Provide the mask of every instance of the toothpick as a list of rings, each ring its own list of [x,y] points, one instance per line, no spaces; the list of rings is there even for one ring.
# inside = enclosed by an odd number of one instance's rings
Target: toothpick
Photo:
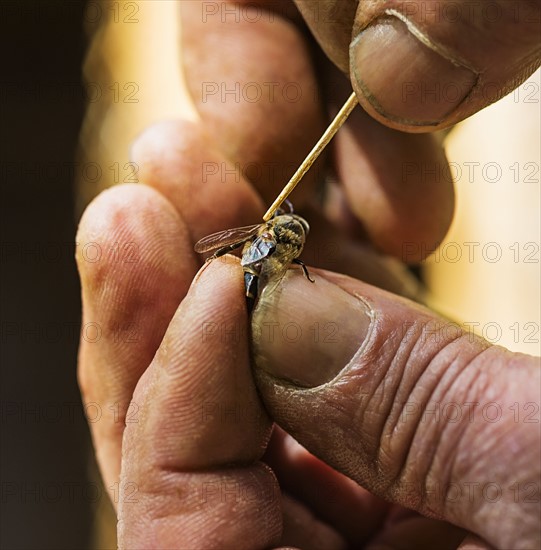
[[[270,220],[275,212],[291,193],[313,164],[346,120],[357,104],[357,98],[355,92],[353,92],[317,143],[289,181],[263,217],[264,222]]]

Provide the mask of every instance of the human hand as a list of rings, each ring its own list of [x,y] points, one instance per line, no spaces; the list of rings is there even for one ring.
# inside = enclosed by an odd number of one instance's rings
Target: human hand
[[[83,289],[84,323],[102,327],[100,341],[83,340],[80,355],[80,382],[85,401],[104,412],[91,426],[99,465],[119,516],[120,548],[264,548],[290,544],[302,548],[388,547],[405,548],[456,548],[464,535],[452,523],[481,535],[488,543],[476,542],[474,547],[533,548],[539,543],[539,360],[510,353],[463,332],[423,308],[354,279],[314,269],[315,285],[307,283],[300,272],[290,270],[281,289],[261,297],[252,318],[254,367],[252,372],[242,272],[237,260],[226,257],[206,265],[188,289],[197,267],[189,231],[177,207],[147,186],[119,186],[102,194],[83,215],[78,238],[78,259]],[[304,445],[311,455],[279,430],[267,445],[272,418]],[[95,263],[84,258],[90,244],[102,251],[115,250]],[[378,496],[421,512],[427,518],[385,503]]]
[[[188,291],[201,260],[193,255],[193,242],[216,228],[237,226],[262,216],[264,205],[245,179],[224,186],[218,176],[202,184],[198,178],[203,159],[227,162],[212,146],[200,125],[168,122],[149,129],[132,149],[147,184],[162,190],[170,199],[146,186],[117,186],[97,198],[82,218],[78,239],[78,258],[83,290],[84,324],[102,327],[100,340],[83,340],[80,353],[80,383],[86,403],[96,403],[103,414],[91,427],[101,472],[118,510],[121,547],[265,547],[287,543],[310,548],[335,548],[366,543],[455,548],[463,535],[452,522],[477,533],[498,547],[525,547],[538,540],[539,474],[539,362],[492,347],[419,307],[354,279],[314,270],[315,286],[291,271],[285,279],[283,291],[263,295],[253,314],[256,391],[249,360],[248,328],[241,268],[229,258],[209,263]],[[376,280],[384,278],[388,264],[374,256],[359,245],[342,237],[331,257],[319,254],[338,271],[355,270]],[[314,218],[308,242],[315,253],[337,237],[323,219]],[[278,432],[266,446],[271,424],[268,413],[324,462],[294,445],[290,437]],[[410,290],[393,268],[385,280],[387,287],[401,292]],[[429,519],[387,504],[374,494],[444,520]],[[324,367],[332,365],[338,370],[350,364],[330,382]],[[98,262],[85,256],[90,246],[103,252]],[[354,484],[338,472],[344,472],[361,485]],[[272,472],[261,464],[262,453]],[[303,382],[297,388],[287,378]]]
[[[256,222],[265,208],[250,183],[268,200],[286,178],[263,177],[248,183],[243,170],[253,162],[256,166],[294,167],[317,136],[325,121],[318,102],[307,101],[226,105],[199,102],[202,124],[165,124],[146,132],[132,152],[143,180],[160,191],[163,197],[145,188],[120,188],[103,195],[88,211],[82,223],[79,243],[98,241],[102,249],[135,242],[138,253],[135,264],[120,265],[118,254],[92,265],[79,253],[86,321],[94,321],[106,329],[99,343],[82,342],[80,376],[86,400],[114,407],[116,417],[92,424],[98,459],[114,500],[122,500],[123,538],[123,546],[155,543],[159,535],[173,537],[171,545],[212,543],[210,528],[216,519],[228,522],[233,511],[247,520],[238,524],[242,534],[224,528],[214,536],[239,548],[239,540],[251,546],[279,540],[279,517],[285,518],[286,535],[312,548],[314,533],[339,546],[341,539],[365,541],[380,531],[382,518],[389,516],[385,505],[302,451],[280,451],[279,436],[267,458],[276,471],[281,461],[284,472],[297,472],[295,464],[317,471],[303,484],[299,492],[318,486],[341,487],[326,499],[336,511],[327,522],[324,511],[316,510],[317,522],[306,516],[324,497],[310,498],[303,508],[287,499],[281,511],[273,507],[281,499],[265,499],[261,504],[276,523],[261,527],[261,517],[243,516],[241,498],[233,510],[222,500],[223,462],[257,462],[270,427],[254,394],[251,379],[222,355],[205,356],[211,345],[202,346],[202,322],[232,325],[240,318],[239,331],[244,331],[240,276],[236,267],[209,266],[192,290],[203,284],[200,295],[187,297],[175,315],[199,264],[192,254],[193,241],[215,230]],[[415,173],[403,186],[404,162],[445,163],[443,153],[430,136],[406,136],[378,125],[359,111],[335,144],[335,158],[340,177],[338,212],[329,209],[330,224],[318,232],[338,244],[338,254],[319,254],[319,261],[306,261],[365,278],[358,237],[367,235],[380,249],[401,256],[403,241],[436,243],[446,230],[445,213],[453,210],[449,187]],[[294,75],[307,91],[315,83],[303,41],[289,24],[278,21],[274,27],[250,27],[254,32],[243,33],[232,27],[220,46],[222,66],[215,67],[214,79],[240,80],[229,60],[248,42],[253,50],[244,53],[241,67],[252,81],[255,69],[262,83],[286,70],[285,81]],[[186,470],[208,467],[207,458],[217,466],[215,479],[193,478],[197,502],[193,516],[183,523],[177,508],[187,503],[171,488],[184,483]],[[152,388],[164,401],[150,397],[146,380],[156,380],[165,363],[182,376],[174,384],[153,382]],[[233,402],[246,412],[249,422],[234,422],[233,429],[219,414]],[[177,457],[178,475],[164,478],[162,435],[167,446],[164,454]],[[214,63],[200,43],[192,43],[191,57],[202,66]],[[276,487],[269,472],[256,466],[247,473],[262,481],[262,487]],[[215,508],[201,506],[202,487],[217,488]],[[346,513],[353,500],[367,514],[365,523]],[[319,225],[311,220],[314,230],[308,242],[316,252],[327,249],[315,243]],[[269,64],[262,64],[257,56],[259,46],[270,48]],[[243,471],[233,473],[233,486],[244,492]],[[288,529],[288,521],[302,516],[301,529]],[[353,242],[328,231],[328,226],[354,237]],[[200,395],[224,387],[223,402],[220,397]],[[227,177],[225,169],[235,172],[237,162],[242,167],[240,176]],[[208,367],[217,364],[226,372],[223,379]],[[121,484],[117,481],[123,452],[125,473]],[[206,37],[217,42],[223,31],[217,28]],[[225,350],[244,355],[242,342]],[[397,277],[390,276],[387,287],[398,291]],[[218,409],[218,417],[200,407],[210,404]],[[192,68],[192,88],[202,93]],[[183,357],[195,359],[183,369],[179,362]],[[125,420],[128,428],[125,447],[121,446]],[[160,345],[173,315],[177,320]],[[293,43],[300,56],[286,55]],[[185,456],[170,440],[180,439]],[[178,355],[167,360],[174,342]],[[224,460],[224,440],[232,444]],[[375,282],[385,270],[384,266],[370,279]],[[261,495],[248,495],[251,506]],[[134,387],[141,386],[129,408]],[[230,392],[230,377],[239,382]],[[363,232],[356,225],[356,218],[362,218]],[[204,173],[209,164],[219,172]],[[306,204],[306,193],[295,204]],[[443,205],[442,218],[434,212]],[[153,360],[157,348],[165,350]],[[239,446],[247,451],[236,455]]]

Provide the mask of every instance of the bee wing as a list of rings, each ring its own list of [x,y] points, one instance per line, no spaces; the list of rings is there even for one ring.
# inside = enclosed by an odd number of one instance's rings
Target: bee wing
[[[273,239],[258,237],[253,242],[247,251],[242,255],[241,265],[246,266],[254,264],[266,258],[272,254],[276,248],[276,241]]]
[[[261,224],[257,224],[238,228],[228,229],[209,235],[201,239],[195,244],[194,249],[197,253],[203,253],[239,243],[239,244],[249,239],[255,235],[261,226]]]

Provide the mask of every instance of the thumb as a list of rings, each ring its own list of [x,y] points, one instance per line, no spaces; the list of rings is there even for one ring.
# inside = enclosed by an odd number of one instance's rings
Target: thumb
[[[449,126],[471,115],[504,96],[522,83],[540,65],[541,49],[539,39],[541,4],[538,0],[495,0],[488,2],[472,0],[346,0],[295,0],[297,6],[317,40],[331,60],[345,72],[349,70],[353,87],[363,108],[382,123],[396,129],[413,132],[429,131]]]
[[[513,354],[468,333],[422,307],[355,280],[327,272],[317,271],[315,284],[308,283],[297,270],[289,270],[281,286],[270,292],[264,291],[254,311],[252,322],[256,378],[260,392],[271,417],[312,453],[378,495],[429,516],[447,520],[477,533],[498,547],[536,547],[540,540],[539,527],[540,438],[539,429],[540,371],[537,358]]]
[[[356,13],[350,50],[350,72],[353,86],[364,108],[377,119],[389,126],[406,131],[419,131],[444,127],[457,122],[478,111],[509,93],[529,76],[540,63],[539,21],[541,3],[527,0],[483,2],[444,0],[429,2],[422,0],[378,0],[370,2],[360,2]]]

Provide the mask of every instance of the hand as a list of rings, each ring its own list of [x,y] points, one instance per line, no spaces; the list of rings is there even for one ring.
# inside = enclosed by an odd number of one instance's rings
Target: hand
[[[80,355],[80,381],[85,401],[104,413],[91,424],[98,461],[119,515],[120,548],[266,548],[280,545],[332,549],[371,543],[373,547],[456,548],[465,534],[450,523],[478,533],[487,543],[477,542],[475,548],[534,548],[539,542],[539,427],[540,377],[539,360],[491,346],[408,301],[347,277],[317,270],[313,286],[296,270],[289,271],[282,290],[261,297],[253,316],[255,371],[251,371],[242,271],[237,260],[228,257],[206,264],[188,290],[197,267],[187,227],[177,208],[147,186],[119,186],[100,195],[83,215],[78,238],[78,259],[83,288],[84,324],[103,327],[99,341],[83,340]],[[100,261],[88,261],[84,252],[91,245],[100,250],[132,251],[129,256],[104,253]],[[307,448],[307,452],[279,430],[268,443],[273,418]],[[420,512],[427,518],[385,503],[378,496]]]
[[[279,17],[267,24],[202,23],[200,3],[182,2],[187,74],[201,117],[200,123],[165,123],[146,131],[132,150],[146,186],[120,186],[100,196],[87,211],[80,226],[78,257],[83,289],[84,323],[95,323],[103,330],[98,342],[83,338],[80,355],[80,382],[86,402],[98,403],[104,415],[91,425],[99,463],[107,486],[119,508],[121,546],[265,547],[277,543],[330,548],[371,540],[408,541],[433,547],[440,536],[452,546],[463,535],[448,523],[421,517],[388,505],[341,475],[339,469],[382,496],[428,513],[418,479],[392,478],[408,445],[414,408],[404,406],[404,432],[392,445],[396,455],[367,465],[365,442],[376,438],[375,424],[350,422],[345,462],[336,461],[336,441],[325,455],[309,439],[329,438],[340,421],[331,415],[332,425],[322,423],[323,416],[312,417],[302,431],[289,416],[305,407],[338,405],[363,410],[371,394],[378,400],[377,388],[369,388],[350,401],[331,384],[315,391],[283,389],[275,377],[288,378],[276,357],[269,357],[263,338],[256,343],[256,376],[268,408],[298,439],[336,468],[332,470],[280,432],[274,434],[264,456],[287,493],[281,496],[273,474],[259,462],[272,425],[257,395],[249,366],[241,272],[235,263],[212,262],[187,292],[200,262],[193,254],[193,242],[212,231],[257,222],[269,202],[313,143],[327,121],[321,106],[332,111],[347,97],[348,81],[328,66],[324,71],[328,101],[312,100],[317,84],[305,41],[295,26]],[[333,169],[339,177],[322,212],[313,217],[308,262],[378,283],[384,278],[386,288],[414,296],[417,290],[385,260],[375,260],[364,244],[369,240],[381,250],[401,257],[403,241],[426,243],[426,251],[443,237],[452,216],[451,185],[436,184],[419,171],[404,184],[404,166],[434,164],[447,171],[444,155],[436,140],[427,135],[405,135],[375,123],[359,109],[334,142]],[[462,507],[427,499],[433,513],[481,534],[494,544],[506,544],[511,521],[518,545],[539,539],[534,520],[538,501],[539,471],[532,471],[538,447],[536,424],[495,423],[503,437],[510,432],[516,445],[511,450],[497,437],[499,470],[517,471],[517,485],[498,500],[498,512],[505,510],[510,520],[485,519],[487,497],[464,503],[466,483],[505,482],[502,476],[477,477],[477,465],[492,466],[476,440],[464,453],[476,478],[442,477],[432,487],[451,479],[462,484]],[[401,337],[411,319],[422,325],[429,313],[358,282],[350,283],[392,325],[376,326],[368,340],[388,337],[374,356],[375,376],[385,370],[385,359],[400,358],[411,339]],[[248,82],[278,82],[279,90],[294,80],[305,93],[300,100],[222,101],[222,95],[201,95],[207,77],[227,89]],[[524,406],[539,403],[539,396],[529,396],[539,371],[530,365],[536,360],[522,357],[519,371],[533,377],[523,388],[507,387],[512,404],[519,403],[521,422],[531,411]],[[416,347],[407,369],[388,369],[388,383],[394,386],[401,371],[406,390],[411,370],[419,373],[437,342],[426,337],[427,347]],[[315,181],[313,176],[303,183],[294,203],[306,211]],[[281,304],[263,299],[255,315],[266,309],[269,320],[281,314]],[[93,262],[85,254],[85,243],[114,251]],[[347,362],[353,350],[335,345],[332,357]],[[295,279],[288,277],[282,299],[295,300]],[[361,356],[347,368],[371,378]],[[459,355],[467,360],[471,345],[466,334]],[[222,327],[238,327],[239,339],[222,334]],[[358,391],[346,374],[337,387]],[[321,285],[336,296],[324,280],[334,276],[315,272]],[[445,426],[441,418],[434,427],[435,441]],[[439,367],[452,378],[452,362]],[[441,358],[453,350],[441,342]],[[383,482],[374,486],[374,467]],[[382,412],[395,400],[380,401]],[[519,460],[508,455],[524,448]],[[314,323],[304,309],[303,323]],[[358,327],[367,319],[361,309]],[[490,393],[489,400],[505,405]],[[505,383],[501,372],[498,387]]]

